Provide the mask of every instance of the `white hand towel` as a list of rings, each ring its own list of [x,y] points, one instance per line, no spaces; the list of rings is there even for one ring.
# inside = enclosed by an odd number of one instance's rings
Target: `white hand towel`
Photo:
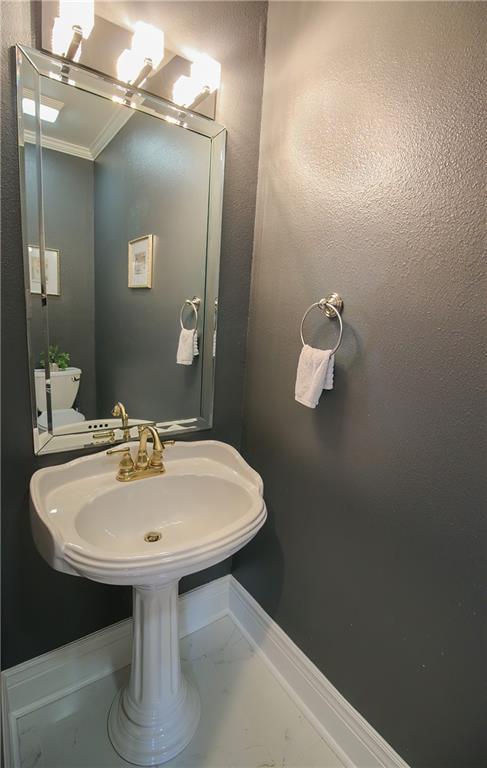
[[[295,397],[296,401],[305,406],[312,408],[317,406],[322,390],[331,390],[333,386],[334,356],[331,350],[326,350],[314,349],[308,345],[304,345],[301,352],[298,364],[295,391]]]
[[[198,356],[199,354],[198,341],[198,334],[196,330],[194,331],[193,342],[193,354],[194,356]]]
[[[195,332],[194,330],[182,329],[180,334],[177,352],[177,364],[186,365],[190,365],[193,363],[194,351],[194,340]]]

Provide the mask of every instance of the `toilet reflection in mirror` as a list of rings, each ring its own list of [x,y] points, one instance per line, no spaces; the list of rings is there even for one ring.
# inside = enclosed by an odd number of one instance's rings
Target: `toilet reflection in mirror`
[[[50,370],[51,407],[52,417],[52,429],[56,430],[85,421],[85,416],[74,407],[80,386],[82,369],[74,367],[68,367],[62,370]],[[45,372],[44,368],[35,369],[35,393],[38,416],[37,421],[39,430],[49,430],[47,403]]]

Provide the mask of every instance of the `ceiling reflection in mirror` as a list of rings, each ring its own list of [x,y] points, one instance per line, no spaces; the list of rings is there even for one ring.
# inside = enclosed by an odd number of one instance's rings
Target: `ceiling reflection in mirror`
[[[138,423],[156,423],[161,433],[173,434],[211,427],[212,413],[225,131],[219,124],[139,91],[124,91],[117,82],[71,65],[68,73],[54,56],[18,48],[18,103],[25,279],[34,442],[37,453],[115,442],[136,435]],[[130,421],[124,424],[112,413],[115,403],[123,402]]]

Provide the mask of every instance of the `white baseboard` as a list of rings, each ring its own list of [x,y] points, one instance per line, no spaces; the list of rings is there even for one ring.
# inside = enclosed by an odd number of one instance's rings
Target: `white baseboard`
[[[291,697],[347,768],[409,768],[392,748],[348,702],[270,616],[263,609],[233,576],[229,586],[229,613]]]
[[[181,638],[226,615],[230,615],[297,705],[348,768],[409,768],[406,764],[384,740],[344,698],[243,587],[231,576],[225,576],[181,596],[179,604]],[[128,619],[5,671],[1,676],[2,698],[2,718],[5,768],[18,768],[20,762],[17,720],[24,715],[122,668],[130,663],[132,621]]]

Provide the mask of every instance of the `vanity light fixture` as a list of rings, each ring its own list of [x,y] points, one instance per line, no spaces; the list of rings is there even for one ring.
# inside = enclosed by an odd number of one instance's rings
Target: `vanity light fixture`
[[[154,70],[158,67],[164,56],[164,32],[154,26],[138,20],[135,25],[135,29],[130,48],[123,51],[117,62],[117,73],[118,79],[128,83],[132,86],[137,87],[141,86]]]
[[[221,64],[207,54],[201,54],[196,57],[191,66],[191,72],[190,76],[180,76],[173,86],[173,101],[180,106],[188,107],[192,106],[196,106],[206,97],[218,89],[221,79]]]
[[[94,25],[94,0],[59,0],[59,15],[55,18],[52,33],[52,48],[53,52],[73,61],[78,61],[81,53],[81,41],[89,38]]]

